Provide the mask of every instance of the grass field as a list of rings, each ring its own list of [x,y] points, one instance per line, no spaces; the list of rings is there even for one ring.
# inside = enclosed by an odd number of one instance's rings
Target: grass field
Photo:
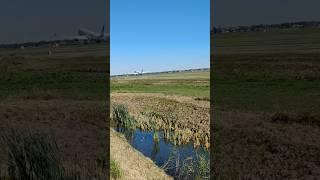
[[[297,54],[293,53],[289,54],[266,54],[255,55],[219,55],[215,57],[217,61],[215,65],[215,71],[213,79],[215,83],[214,87],[217,94],[223,94],[223,96],[216,96],[215,100],[217,108],[225,108],[260,111],[267,111],[271,112],[278,111],[303,112],[309,111],[316,112],[319,110],[320,96],[318,87],[320,87],[320,64],[316,54]]]
[[[243,54],[276,53],[313,53],[317,53],[320,42],[319,28],[308,28],[304,29],[279,29],[268,32],[249,32],[233,33],[229,33],[219,34],[215,36],[218,38],[213,40],[214,45],[216,48],[215,50],[216,54]]]
[[[217,179],[232,178],[238,179],[257,178],[319,178],[319,165],[320,146],[316,142],[320,135],[319,127],[320,117],[319,113],[320,105],[320,29],[298,29],[296,30],[279,30],[268,32],[229,33],[215,35],[212,40],[212,60],[213,73],[212,80],[213,85],[212,90],[214,106],[213,126],[211,130],[214,135],[213,139],[213,158],[214,162],[213,171]]]
[[[13,129],[18,132],[23,131],[30,132],[31,136],[38,131],[43,132],[53,132],[57,143],[61,164],[63,164],[65,169],[76,173],[70,177],[80,176],[88,178],[96,175],[101,178],[105,178],[105,164],[98,163],[105,157],[106,145],[106,116],[107,110],[106,93],[108,89],[107,81],[108,75],[109,56],[107,56],[107,45],[98,45],[70,46],[62,46],[52,49],[51,47],[51,56],[48,52],[50,47],[40,47],[20,49],[0,49],[0,128],[7,129]],[[6,148],[0,148],[0,177],[8,171],[7,156]],[[29,141],[34,141],[34,147],[30,146],[31,150],[41,145],[41,140],[38,145],[37,139]],[[39,166],[43,166],[40,161],[34,161],[35,164],[40,163]],[[25,144],[28,144],[28,135],[27,135]],[[22,162],[28,163],[25,157]],[[3,146],[7,142],[0,142]],[[37,177],[37,174],[33,174],[32,177]],[[17,142],[17,147],[21,142]],[[30,153],[30,158],[34,155]],[[27,173],[33,173],[28,170]],[[98,170],[102,175],[97,173]]]
[[[177,95],[202,98],[210,98],[210,71],[205,71],[203,72],[181,72],[169,74],[161,74],[147,75],[128,77],[115,78],[111,79],[111,93],[161,93],[169,95]]]
[[[80,55],[84,53],[83,47],[79,48],[80,47],[61,47],[61,49],[67,49],[68,51],[59,52],[58,50],[53,51],[52,56],[47,55],[48,48],[44,48],[26,49],[22,51],[12,50],[0,51],[0,81],[1,85],[0,90],[0,96],[2,100],[10,98],[38,98],[49,97],[76,100],[92,99],[97,100],[105,97],[107,62],[106,56],[93,56],[87,55],[80,56],[76,53],[79,51]],[[100,51],[106,51],[100,47]],[[106,46],[102,46],[102,48],[106,48]],[[89,46],[88,49],[93,48]]]

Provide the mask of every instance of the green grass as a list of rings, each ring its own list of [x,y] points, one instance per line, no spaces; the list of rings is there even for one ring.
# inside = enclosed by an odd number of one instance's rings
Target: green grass
[[[174,177],[176,179],[190,179],[203,180],[210,179],[210,159],[203,154],[201,153],[198,154],[194,157],[185,157],[181,160],[180,154],[177,148],[173,148],[173,150],[171,151],[167,160],[162,166],[161,168],[166,171],[171,170],[171,171],[175,171],[176,173]]]
[[[236,109],[258,111],[317,111],[320,104],[319,92],[320,82],[320,65],[314,62],[313,55],[305,54],[303,59],[299,59],[299,56],[290,55],[286,56],[293,58],[293,61],[285,60],[280,56],[272,55],[273,60],[271,62],[265,57],[270,57],[270,54],[262,54],[258,56],[243,56],[239,55],[235,56],[221,56],[216,59],[224,60],[215,64],[215,71],[213,79],[213,90],[217,96],[213,99],[218,107]],[[313,67],[309,66],[313,63]]]
[[[204,72],[185,72],[168,74],[146,75],[134,77],[122,78],[115,78],[111,80],[111,93],[115,92],[124,93],[161,93],[171,95],[176,95],[196,97],[209,98],[210,96],[210,75],[208,71]]]
[[[121,127],[124,128],[132,129],[136,128],[137,125],[135,120],[133,116],[130,116],[130,115],[126,106],[121,104],[114,104],[112,108],[112,119],[116,125]]]
[[[320,50],[320,30],[312,29],[304,30],[280,30],[272,32],[234,33],[218,35],[214,39],[216,46],[213,57],[213,85],[212,90],[215,95],[214,100],[217,108],[224,108],[254,111],[276,111],[303,112],[307,111],[316,112],[320,106],[320,54],[314,50]],[[312,46],[308,45],[313,42]]]
[[[14,56],[4,55],[0,60],[0,99],[11,98],[44,98],[40,96],[50,96],[57,98],[76,100],[96,100],[103,99],[107,90],[107,60],[106,56],[62,57],[34,56],[21,55],[17,52]]]
[[[128,79],[126,80],[131,80],[144,79],[142,80],[151,79],[163,80],[165,79],[169,80],[170,79],[174,80],[181,79],[187,79],[204,80],[208,80],[210,73],[209,71],[203,71],[199,72],[195,71],[197,72],[184,72],[166,73],[147,74],[146,74],[138,76],[121,77],[117,77],[117,79],[121,79],[123,80]]]
[[[215,37],[212,41],[215,45],[215,53],[224,54],[245,54],[247,53],[252,54],[269,52],[278,53],[288,52],[303,53],[308,53],[317,52],[320,45],[320,28],[307,28],[305,29],[280,29],[274,30],[270,32],[253,32],[233,33],[229,33],[217,34],[213,36]]]
[[[110,176],[115,179],[121,178],[122,174],[119,164],[113,159],[111,157],[110,162]]]

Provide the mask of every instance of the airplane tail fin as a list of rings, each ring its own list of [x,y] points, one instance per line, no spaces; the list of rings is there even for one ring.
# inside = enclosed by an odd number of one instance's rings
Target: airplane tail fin
[[[104,27],[105,29],[104,25],[103,25],[100,35],[102,38],[104,35]]]

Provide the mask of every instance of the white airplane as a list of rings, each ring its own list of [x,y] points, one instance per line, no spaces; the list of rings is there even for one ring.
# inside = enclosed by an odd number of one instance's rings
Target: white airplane
[[[144,72],[143,69],[140,71],[134,71],[134,74],[137,75],[141,75],[146,73],[148,72]]]
[[[109,34],[105,33],[104,30],[105,32],[104,26],[103,26],[100,33],[94,32],[91,31],[83,28],[80,28],[78,31],[78,36],[69,37],[65,38],[68,40],[85,41],[91,41],[102,42],[107,40],[108,37],[109,39]]]

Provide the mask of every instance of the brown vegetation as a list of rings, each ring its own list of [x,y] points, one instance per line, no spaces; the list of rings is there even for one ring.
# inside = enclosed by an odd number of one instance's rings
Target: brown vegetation
[[[159,130],[163,130],[165,134],[165,138],[167,138],[176,144],[183,144],[192,141],[194,142],[194,146],[199,146],[202,144],[209,148],[210,146],[209,109],[209,102],[205,101],[206,102],[197,101],[190,97],[168,96],[157,94],[136,94],[124,93],[122,94],[112,94],[111,98],[112,104],[123,104],[127,106],[131,115],[133,115],[138,124],[138,128],[150,130],[154,129]]]
[[[27,101],[1,102],[0,105],[0,117],[1,119],[0,128],[10,129],[11,128],[23,131],[36,131],[53,132],[57,140],[58,147],[61,151],[62,158],[66,164],[77,162],[77,166],[84,168],[84,167],[88,168],[88,171],[95,171],[97,161],[104,152],[106,145],[105,138],[106,140],[105,127],[104,128],[106,111],[103,104],[89,101],[75,102],[67,102],[59,100],[43,101],[34,101],[31,100]],[[5,155],[2,148],[0,150],[0,165],[4,166]]]
[[[297,123],[289,123],[291,118],[284,115],[276,114],[271,116],[261,113],[233,111],[219,110],[215,110],[214,118],[218,121],[214,121],[213,132],[213,147],[213,168],[214,176],[220,179],[226,179],[230,178],[235,179],[258,179],[256,178],[277,179],[280,177],[287,179],[316,179],[320,178],[320,166],[319,162],[320,152],[320,146],[318,137],[320,137],[319,127]],[[278,123],[283,121],[287,123]]]

